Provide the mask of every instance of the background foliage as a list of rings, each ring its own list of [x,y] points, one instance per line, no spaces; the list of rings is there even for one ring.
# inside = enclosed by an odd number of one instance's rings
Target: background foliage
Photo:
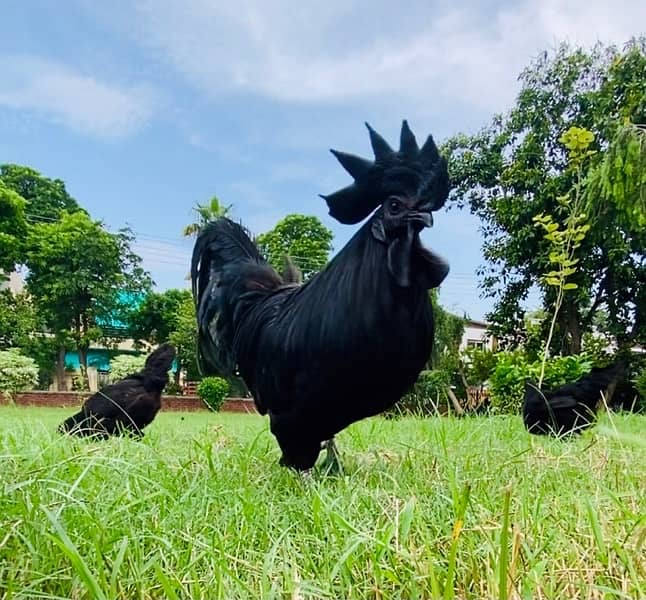
[[[34,388],[38,381],[38,368],[34,360],[28,357],[22,355],[15,349],[0,351],[0,392],[6,392],[10,394],[21,391],[29,390]]]
[[[205,377],[199,384],[197,390],[198,395],[212,411],[219,411],[229,391],[230,387],[226,379],[219,377]]]

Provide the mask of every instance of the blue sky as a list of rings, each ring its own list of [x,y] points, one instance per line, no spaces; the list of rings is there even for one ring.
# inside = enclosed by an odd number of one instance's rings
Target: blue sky
[[[65,0],[5,0],[0,25],[0,162],[28,164],[48,176],[64,179],[72,196],[113,229],[128,223],[139,234],[136,247],[160,289],[184,286],[191,245],[180,237],[181,228],[191,220],[191,206],[216,194],[256,233],[264,232],[290,211],[316,215],[333,230],[338,250],[356,229],[333,222],[319,196],[348,184],[348,177],[327,150],[331,147],[370,156],[364,120],[395,143],[403,117],[421,139],[431,132],[438,141],[460,131],[471,132],[486,124],[492,114],[509,108],[518,90],[516,76],[533,56],[563,40],[590,45],[598,39],[622,44],[646,23],[646,3],[633,1],[523,0],[516,2],[459,2],[408,1],[402,9],[389,0],[305,2],[242,0],[232,3],[213,0]],[[436,215],[434,229],[425,234],[425,242],[450,261],[452,270],[440,292],[443,304],[480,319],[491,304],[479,298],[475,270],[482,261],[477,221],[466,212],[452,211]]]

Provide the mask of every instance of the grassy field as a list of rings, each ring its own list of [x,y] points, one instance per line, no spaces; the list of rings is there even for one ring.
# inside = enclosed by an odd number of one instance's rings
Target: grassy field
[[[264,419],[251,415],[161,413],[142,443],[121,438],[99,443],[60,438],[54,428],[70,410],[0,407],[0,593],[2,598],[242,598],[386,598],[646,598],[646,467],[645,416],[606,416],[594,431],[567,443],[528,436],[518,418],[371,419],[351,427],[338,438],[345,468],[343,476],[316,474],[311,482],[277,466],[279,454]]]

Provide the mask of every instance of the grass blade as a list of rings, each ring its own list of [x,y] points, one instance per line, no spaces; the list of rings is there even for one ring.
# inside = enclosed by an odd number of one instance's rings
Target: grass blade
[[[508,585],[509,553],[508,549],[509,541],[510,505],[512,491],[511,486],[507,486],[504,491],[503,510],[503,519],[500,536],[499,569],[499,596],[500,600],[507,600],[508,596]]]
[[[95,600],[108,600],[88,565],[86,564],[75,545],[69,537],[62,526],[48,509],[43,507],[43,510],[57,535],[48,534],[48,536],[61,550],[69,559],[73,567]]]

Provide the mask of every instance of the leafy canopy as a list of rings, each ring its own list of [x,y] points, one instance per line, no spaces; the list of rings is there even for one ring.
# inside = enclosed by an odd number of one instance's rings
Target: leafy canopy
[[[179,309],[183,302],[192,299],[189,290],[170,289],[160,293],[149,293],[144,300],[130,316],[129,323],[131,335],[136,341],[144,340],[152,344],[160,344],[168,341],[172,332],[177,330],[179,326]]]
[[[36,220],[46,220],[59,219],[61,212],[74,212],[81,209],[76,200],[69,195],[63,181],[59,179],[49,179],[30,167],[12,164],[2,164],[0,168],[0,179],[6,187],[12,190],[25,200],[27,213]]]
[[[298,214],[291,214],[280,220],[273,229],[257,237],[257,243],[266,256],[268,261],[276,270],[281,271],[286,257],[291,258],[303,274],[303,278],[307,279],[320,270],[326,265],[330,253],[333,249],[332,245],[333,233],[325,227],[317,217]]]
[[[473,136],[459,135],[448,141],[444,149],[449,156],[455,206],[465,205],[481,219],[485,264],[479,271],[484,294],[495,299],[495,308],[488,318],[503,342],[514,344],[522,340],[524,310],[522,304],[533,286],[539,286],[547,313],[554,304],[559,290],[543,275],[552,271],[554,246],[532,219],[538,215],[550,215],[561,230],[566,229],[565,220],[572,210],[562,210],[562,201],[574,188],[578,173],[571,166],[562,135],[573,126],[592,133],[594,140],[581,175],[585,198],[585,224],[590,226],[571,260],[577,260],[575,272],[567,275],[572,292],[565,295],[556,326],[554,350],[566,353],[580,352],[583,333],[590,330],[599,312],[606,312],[607,329],[619,343],[644,340],[646,332],[646,231],[639,217],[644,196],[643,145],[635,145],[636,125],[646,122],[646,38],[640,38],[620,49],[599,44],[589,51],[562,44],[554,53],[544,53],[520,74],[522,88],[510,113],[495,116],[489,125]]]
[[[136,294],[147,291],[152,283],[140,265],[140,258],[130,251],[131,233],[126,230],[113,234],[105,230],[101,223],[93,220],[84,212],[70,213],[62,213],[60,221],[38,223],[32,226],[29,233],[27,258],[26,263],[28,267],[27,288],[34,299],[35,307],[42,315],[46,324],[61,341],[72,341],[78,350],[89,347],[90,343],[103,337],[103,332],[98,322],[101,318],[108,323],[124,309],[121,299],[124,293]]]
[[[175,375],[178,376],[181,369],[185,369],[188,380],[193,381],[200,378],[199,370],[197,366],[197,331],[195,306],[192,298],[189,293],[180,303],[176,312],[176,320],[174,330],[170,333],[168,341],[175,346],[177,354],[176,360],[178,367]]]
[[[37,317],[32,303],[26,294],[20,294],[15,296],[8,290],[0,290],[0,349],[4,349],[14,347],[18,347],[22,348],[29,344],[31,334],[38,328]]]
[[[27,228],[27,224],[25,216],[25,200],[8,186],[0,178],[0,281],[6,279],[6,273],[13,271],[14,266],[21,261],[24,238]]]
[[[221,203],[217,196],[213,196],[207,204],[203,204],[197,203],[192,211],[197,215],[197,220],[185,227],[182,232],[185,237],[189,237],[196,236],[208,222],[220,217],[227,217],[230,213],[233,205],[225,205]]]

